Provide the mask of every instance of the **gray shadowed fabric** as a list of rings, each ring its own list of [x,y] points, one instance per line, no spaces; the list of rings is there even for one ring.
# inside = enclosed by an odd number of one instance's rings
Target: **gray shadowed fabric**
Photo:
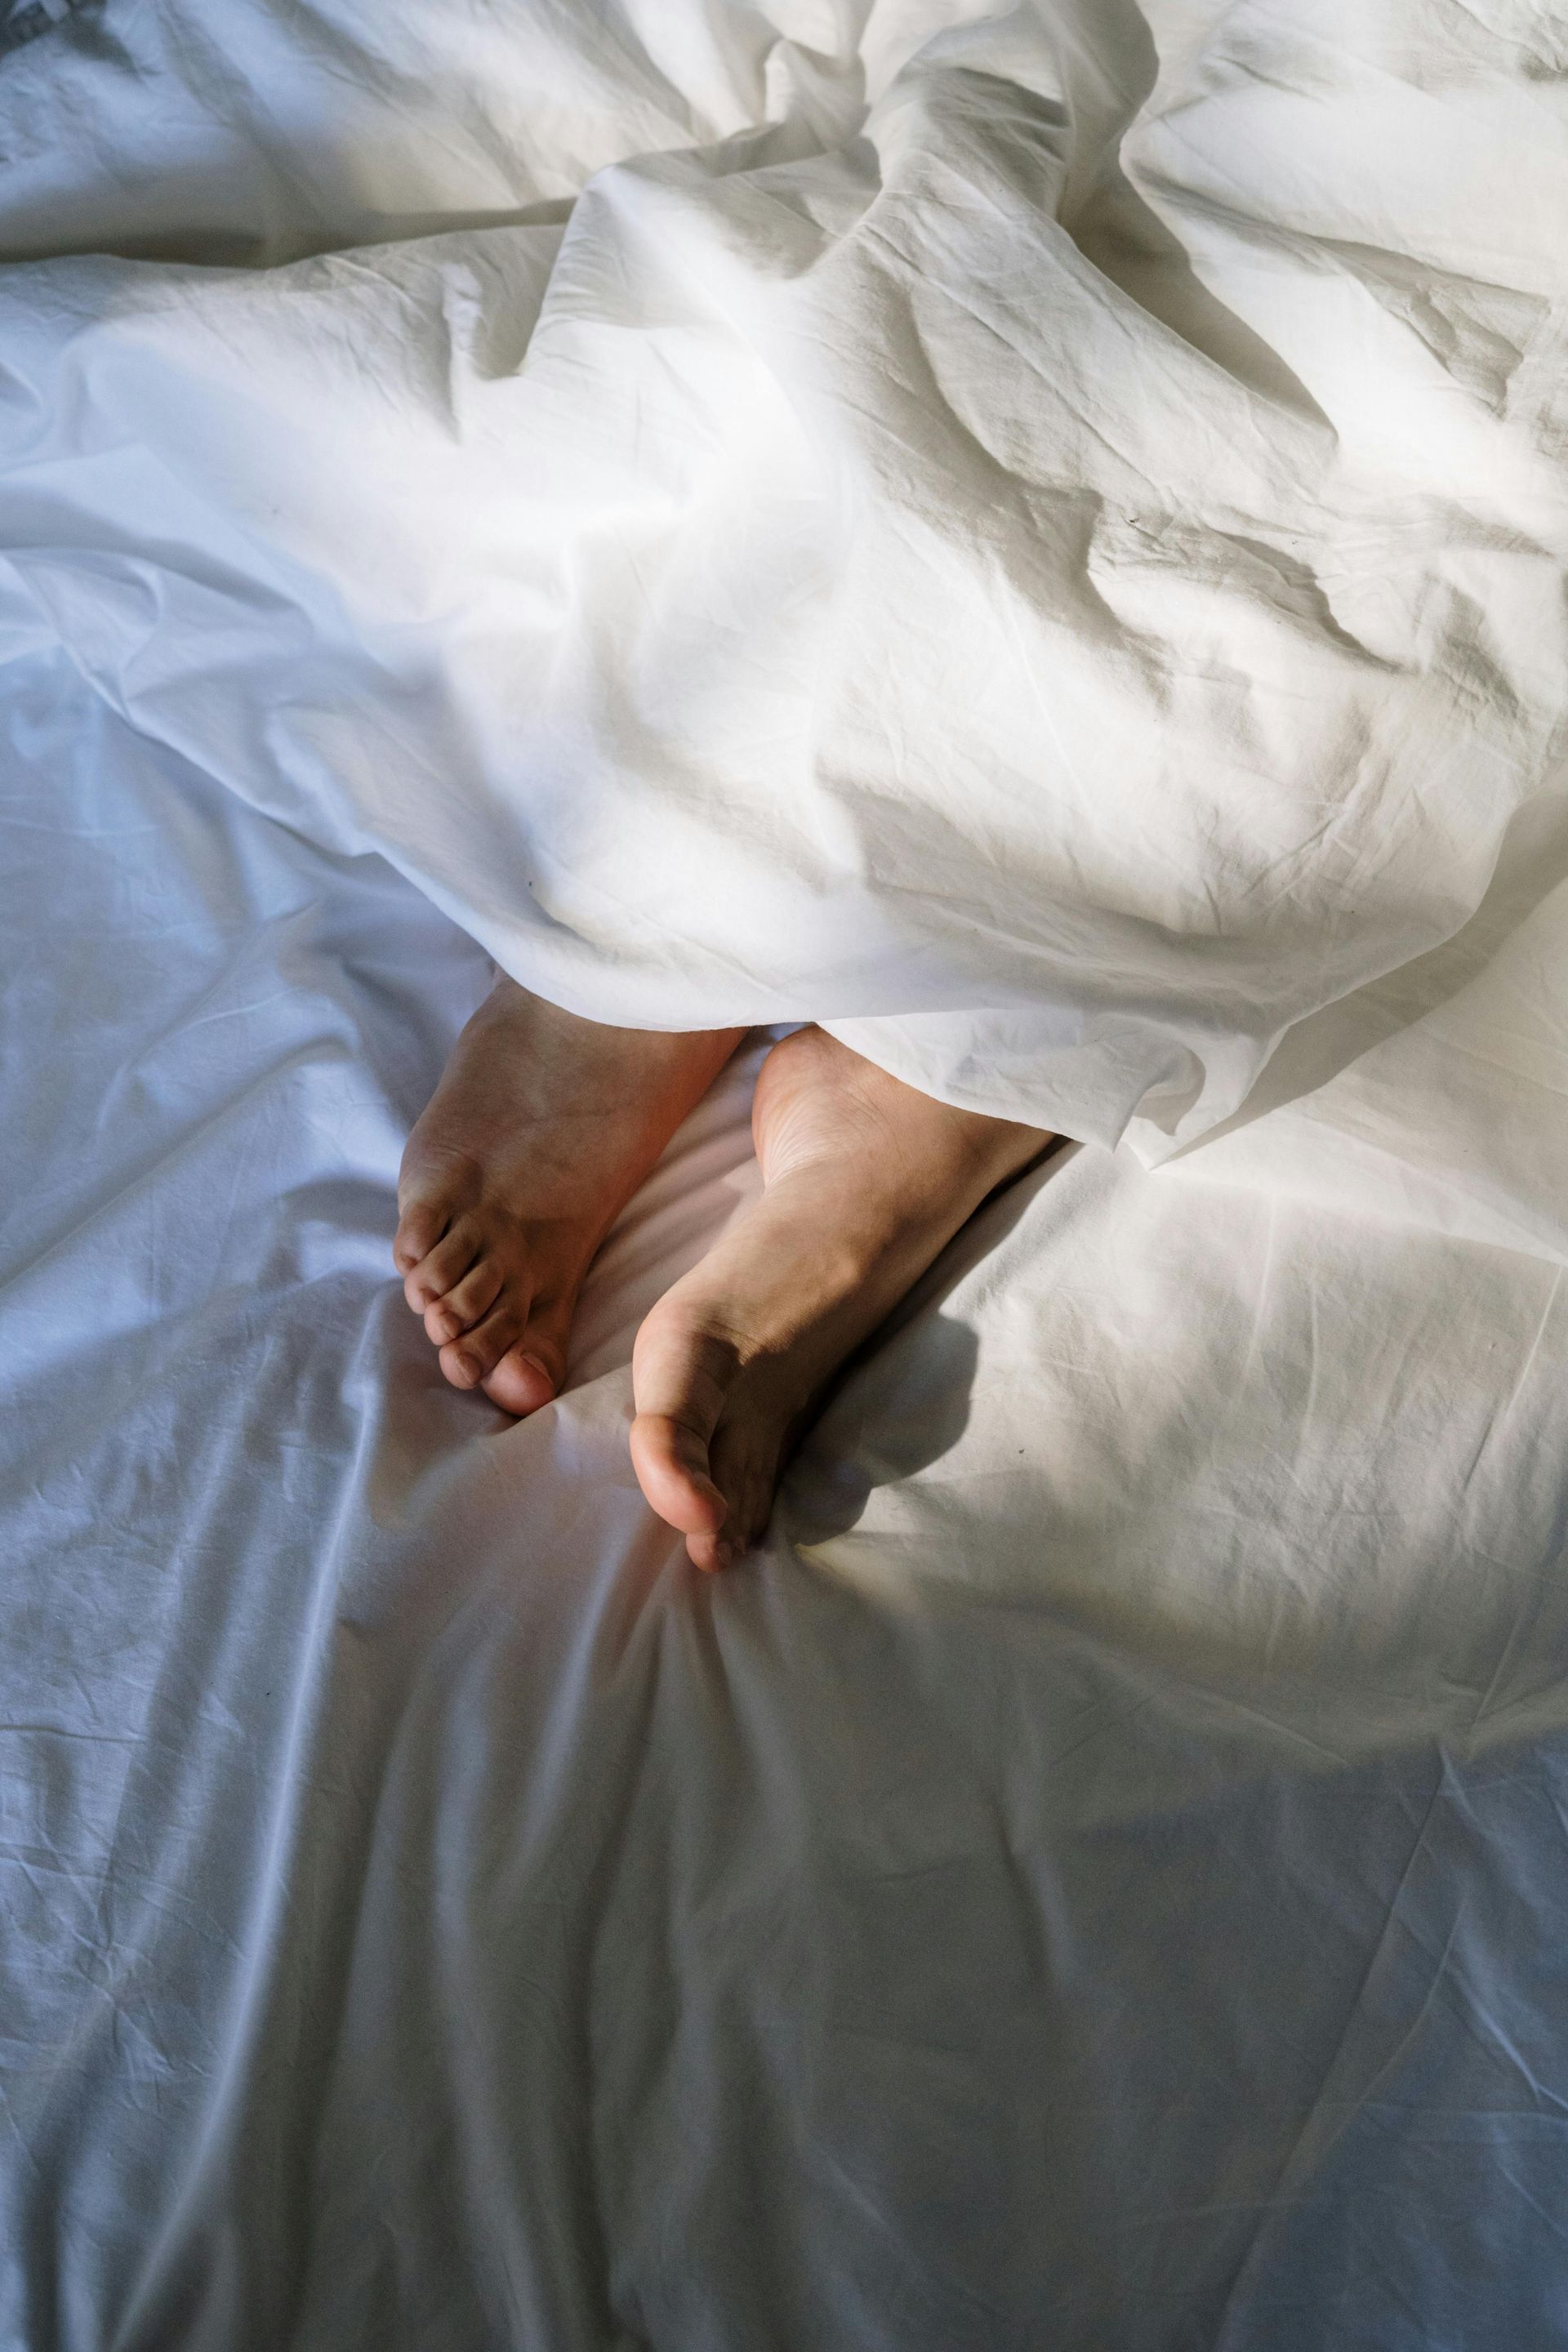
[[[74,16],[79,23],[101,15],[105,0],[0,0],[0,56],[62,25]]]

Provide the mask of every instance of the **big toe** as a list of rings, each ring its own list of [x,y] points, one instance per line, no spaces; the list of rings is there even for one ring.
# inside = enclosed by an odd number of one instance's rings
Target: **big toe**
[[[566,1343],[573,1301],[566,1299],[543,1305],[536,1303],[521,1335],[508,1348],[481,1382],[485,1394],[505,1411],[521,1418],[537,1412],[557,1395],[564,1381]]]
[[[701,1434],[670,1414],[639,1412],[634,1420],[631,1434],[632,1459],[643,1493],[653,1508],[667,1524],[687,1536],[689,1553],[698,1567],[710,1570],[725,1565],[735,1556],[736,1545],[725,1524],[731,1514],[727,1496],[710,1474],[709,1448]]]
[[[633,1378],[637,1412],[631,1433],[632,1462],[647,1501],[667,1523],[687,1536],[689,1554],[705,1570],[727,1565],[740,1549],[734,1501],[716,1457],[715,1437],[740,1369],[740,1356],[734,1344],[686,1312],[672,1293],[653,1310],[640,1329],[634,1352]]]

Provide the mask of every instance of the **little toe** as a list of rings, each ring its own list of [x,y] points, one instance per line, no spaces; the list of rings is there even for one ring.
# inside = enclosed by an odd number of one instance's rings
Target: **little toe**
[[[400,1275],[410,1275],[438,1242],[450,1221],[447,1210],[435,1199],[414,1199],[402,1207],[393,1245],[394,1262]]]
[[[406,1276],[404,1285],[405,1297],[413,1311],[420,1314],[444,1296],[467,1274],[479,1256],[481,1244],[478,1228],[464,1219],[452,1227]]]
[[[437,1347],[460,1336],[489,1311],[500,1295],[505,1277],[500,1262],[495,1255],[482,1255],[446,1295],[425,1310],[424,1319],[426,1334]]]

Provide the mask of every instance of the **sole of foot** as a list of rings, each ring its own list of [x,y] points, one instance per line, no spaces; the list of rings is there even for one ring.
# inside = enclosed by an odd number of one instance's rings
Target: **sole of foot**
[[[609,1227],[745,1033],[736,1030],[675,1034],[619,1029],[579,1019],[502,978],[458,1037],[434,1097],[411,1133],[402,1164],[394,1256],[410,1308],[421,1317],[446,1378],[459,1389],[479,1388],[501,1409],[521,1417],[550,1402],[563,1381],[571,1316],[584,1275]]]
[[[762,1196],[648,1314],[635,1343],[632,1455],[640,1484],[654,1510],[686,1536],[690,1559],[703,1570],[727,1567],[763,1533],[783,1464],[837,1370],[883,1321],[987,1196],[1037,1160],[1054,1139],[1045,1131],[952,1108],[909,1087],[814,1027],[784,1038],[763,1063],[752,1108],[753,1134],[763,1182]]]

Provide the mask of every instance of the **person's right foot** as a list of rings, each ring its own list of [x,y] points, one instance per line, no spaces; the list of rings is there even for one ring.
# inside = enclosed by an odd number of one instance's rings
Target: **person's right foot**
[[[1047,1131],[952,1108],[905,1085],[812,1026],[783,1039],[763,1062],[754,1097],[753,1129],[763,1182],[763,1194],[647,1315],[635,1344],[632,1456],[645,1495],[662,1517],[687,1535],[689,1557],[702,1570],[726,1566],[763,1531],[782,1463],[844,1360],[883,1320],[987,1195],[1040,1157],[1053,1139]]]
[[[567,1333],[580,1282],[608,1228],[745,1033],[740,1029],[680,1034],[620,1029],[579,1019],[502,978],[459,1036],[435,1096],[409,1137],[399,1181],[400,1220],[393,1251],[410,1307],[422,1317],[446,1377],[460,1389],[479,1386],[503,1410],[522,1416],[551,1400],[564,1376]]]

